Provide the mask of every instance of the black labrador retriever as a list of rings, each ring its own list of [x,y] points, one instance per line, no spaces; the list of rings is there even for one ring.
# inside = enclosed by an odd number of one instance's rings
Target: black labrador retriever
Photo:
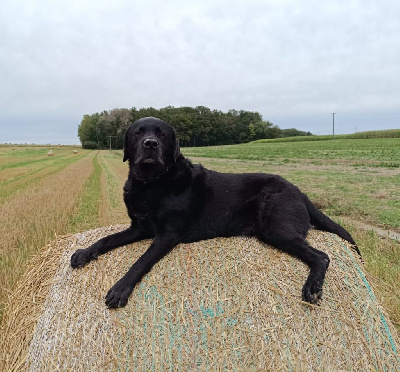
[[[154,238],[150,247],[129,270],[109,291],[106,297],[106,305],[111,308],[124,307],[135,286],[148,271],[178,243],[188,243],[206,239],[243,235],[253,236],[301,260],[309,266],[310,272],[302,291],[302,299],[312,304],[318,304],[322,296],[322,286],[330,261],[327,254],[309,245],[305,239],[312,224],[318,229],[334,233],[351,243],[359,253],[354,241],[347,231],[324,214],[295,186],[279,176],[270,174],[225,174],[206,169],[200,165],[194,165],[181,154],[174,129],[165,122],[157,118],[149,117],[135,121],[125,133],[123,161],[129,160],[129,175],[124,188],[124,199],[132,225],[126,230],[103,238],[87,248],[78,250],[71,256],[71,267],[77,268],[115,248],[147,238]]]

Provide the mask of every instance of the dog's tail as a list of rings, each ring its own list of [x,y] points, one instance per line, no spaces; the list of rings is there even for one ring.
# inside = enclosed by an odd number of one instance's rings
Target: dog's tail
[[[303,199],[308,211],[310,218],[311,223],[316,229],[325,231],[333,233],[346,240],[352,244],[355,251],[361,256],[361,254],[354,240],[347,230],[346,230],[340,225],[333,221],[316,207],[310,200],[307,196],[303,194]]]

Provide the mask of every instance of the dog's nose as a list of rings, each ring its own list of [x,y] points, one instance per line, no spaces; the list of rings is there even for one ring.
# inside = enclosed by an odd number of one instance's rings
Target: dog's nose
[[[143,143],[144,147],[149,148],[157,148],[158,146],[158,141],[155,139],[147,138],[149,139],[145,139]]]

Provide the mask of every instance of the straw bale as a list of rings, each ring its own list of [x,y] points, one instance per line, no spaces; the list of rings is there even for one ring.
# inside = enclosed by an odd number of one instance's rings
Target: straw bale
[[[150,242],[146,241],[119,248],[78,270],[72,270],[69,265],[70,256],[76,249],[85,247],[102,237],[127,227],[119,224],[57,239],[38,255],[10,298],[4,319],[0,348],[3,352],[1,370],[45,371],[64,370],[85,371],[142,370],[250,370],[333,371],[342,370],[365,371],[399,371],[400,367],[398,334],[375,297],[361,262],[346,243],[333,234],[311,230],[308,239],[312,245],[330,254],[331,262],[326,278],[323,301],[319,307],[301,302],[301,289],[309,269],[301,262],[252,238],[244,237],[222,238],[177,246],[151,270],[136,287],[125,309],[110,310],[105,307],[104,298],[108,290],[128,269],[147,248]]]
[[[74,149],[76,150],[73,150],[73,153],[76,154],[78,153],[78,150]]]
[[[49,155],[47,156],[54,156],[54,151],[50,150],[49,150],[47,154]]]

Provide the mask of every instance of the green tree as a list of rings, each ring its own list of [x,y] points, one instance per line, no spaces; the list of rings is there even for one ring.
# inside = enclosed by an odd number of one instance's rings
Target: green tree
[[[111,135],[113,148],[122,148],[124,133],[131,123],[143,117],[153,116],[164,120],[171,124],[176,130],[181,146],[194,146],[221,145],[239,143],[265,138],[274,138],[291,135],[311,135],[294,129],[283,130],[269,121],[263,121],[262,117],[258,112],[230,110],[226,113],[203,106],[191,107],[178,107],[168,106],[157,110],[153,107],[137,109],[135,106],[130,109],[119,108],[90,115],[84,115],[78,127],[78,135],[82,145],[100,148],[108,148]]]

